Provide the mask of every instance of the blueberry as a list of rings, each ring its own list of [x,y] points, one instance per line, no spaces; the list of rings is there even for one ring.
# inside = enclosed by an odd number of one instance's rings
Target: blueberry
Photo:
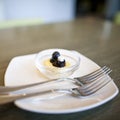
[[[57,51],[56,51],[52,54],[52,58],[50,59],[50,63],[51,62],[53,66],[58,67],[64,67],[66,63],[65,64],[65,59],[64,59],[61,57],[59,52]]]
[[[56,60],[57,60],[60,55],[61,54],[57,51],[56,51],[52,54],[52,58]]]
[[[65,59],[64,61],[60,62],[62,61],[58,61],[58,65],[57,63],[58,67],[64,67],[65,65]]]
[[[58,67],[58,65],[57,61],[54,61],[52,64],[53,66]]]
[[[52,57],[50,60],[51,63],[54,63],[55,61]]]

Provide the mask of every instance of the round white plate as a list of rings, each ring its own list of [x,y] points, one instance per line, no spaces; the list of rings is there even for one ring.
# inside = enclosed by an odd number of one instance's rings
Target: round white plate
[[[45,100],[39,100],[40,96],[33,97],[24,99],[18,100],[15,101],[15,105],[22,109],[34,112],[41,113],[57,114],[66,113],[70,113],[87,110],[98,106],[103,104],[114,98],[118,93],[119,92],[117,87],[113,81],[109,82],[104,88],[98,91],[97,93],[90,97],[86,98],[80,98],[74,97],[67,95],[61,97],[57,97],[53,99]],[[27,84],[34,83],[47,80],[49,78],[47,78],[41,74],[40,73],[36,68],[34,62],[36,55],[37,54],[33,54],[31,55],[19,56],[12,59],[6,71],[5,76],[5,85],[8,86],[14,86]],[[80,66],[79,69],[70,77],[75,77],[82,76],[91,72],[99,68],[99,67],[97,64],[86,57],[79,53],[81,60]]]

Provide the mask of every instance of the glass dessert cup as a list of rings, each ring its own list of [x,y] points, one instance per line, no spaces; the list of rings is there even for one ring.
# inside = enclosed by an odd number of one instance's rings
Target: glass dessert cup
[[[80,63],[80,59],[79,55],[72,51],[63,49],[46,49],[48,50],[44,50],[38,53],[35,60],[35,65],[40,72],[47,77],[51,79],[64,78],[71,76],[79,67]],[[58,67],[54,66],[50,63],[50,61],[52,54],[56,51],[58,51],[64,58],[66,62],[66,66],[62,67]]]

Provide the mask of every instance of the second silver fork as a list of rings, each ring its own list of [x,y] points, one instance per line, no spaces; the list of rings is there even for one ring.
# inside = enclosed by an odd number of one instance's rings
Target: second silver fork
[[[113,80],[108,76],[104,76],[103,78],[99,78],[99,81],[95,81],[90,83],[91,84],[87,84],[83,86],[79,86],[79,84],[80,83],[74,83],[78,85],[78,87],[74,88],[71,88],[67,89],[69,88],[63,89],[64,88],[59,88],[55,89],[57,88],[50,89],[46,91],[38,91],[30,93],[22,93],[16,94],[17,93],[8,94],[10,93],[2,94],[0,96],[0,104],[4,104],[10,102],[12,102],[16,100],[21,99],[28,97],[32,97],[34,96],[41,95],[51,92],[56,92],[60,93],[58,92],[66,93],[62,95],[68,94],[81,97],[87,97],[94,94],[95,93],[102,88],[111,81]],[[49,100],[49,98],[45,98],[48,100]]]

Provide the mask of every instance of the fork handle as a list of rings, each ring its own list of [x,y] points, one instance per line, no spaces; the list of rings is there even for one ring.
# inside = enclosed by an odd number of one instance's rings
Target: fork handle
[[[42,84],[49,83],[49,82],[58,81],[62,79],[51,79],[51,80],[47,80],[48,81],[38,82],[38,83],[28,84],[28,85],[14,86],[12,87],[12,86],[0,86],[0,93],[2,93],[2,92],[12,92],[12,91],[17,91],[17,90],[25,89],[25,88],[33,87],[38,85],[42,85]],[[65,78],[65,79],[69,79],[69,78]],[[63,79],[62,80],[63,80]]]
[[[51,92],[53,91],[51,90],[48,90],[44,91],[40,91],[32,93],[28,93],[18,94],[2,94],[1,92],[0,97],[0,105],[4,104],[15,101],[16,100],[24,98],[31,97],[44,94]]]

